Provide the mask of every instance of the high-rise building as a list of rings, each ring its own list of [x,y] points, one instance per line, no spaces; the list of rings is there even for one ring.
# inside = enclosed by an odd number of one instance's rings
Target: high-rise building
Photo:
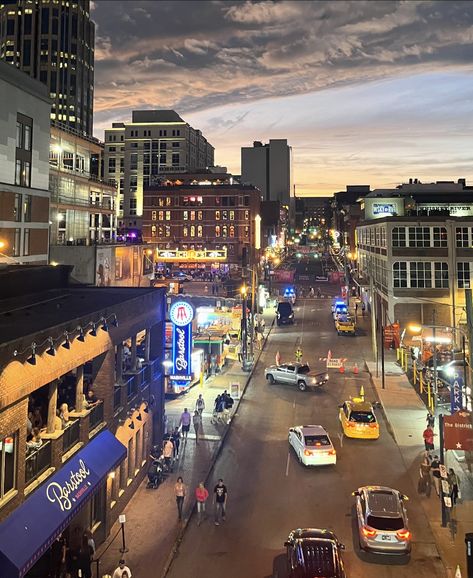
[[[49,113],[51,104],[45,87],[3,62],[0,62],[0,251],[0,263],[46,264],[48,259],[49,215],[50,194],[48,190],[49,172],[48,153],[50,133]]]
[[[287,143],[287,139],[271,139],[267,145],[255,140],[252,147],[241,147],[241,183],[255,185],[261,191],[264,201],[278,201],[284,206],[289,206],[293,192],[292,149]]]
[[[0,59],[10,63],[47,86],[52,100],[51,119],[59,122],[88,136],[93,135],[93,103],[95,24],[89,18],[90,0],[56,0],[52,2],[44,0],[1,0],[0,5]]]
[[[143,189],[168,174],[191,172],[214,165],[214,148],[202,134],[200,130],[194,129],[173,110],[141,110],[132,112],[132,123],[112,123],[112,129],[105,129],[105,158],[104,177],[110,179],[115,179],[118,189],[120,202],[118,211],[119,226],[127,230],[141,228],[141,217],[143,213]]]

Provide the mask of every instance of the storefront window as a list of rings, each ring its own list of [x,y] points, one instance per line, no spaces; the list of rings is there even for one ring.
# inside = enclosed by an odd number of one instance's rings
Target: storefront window
[[[216,237],[220,237],[221,233],[221,229],[219,225],[218,224],[215,228],[215,233]]]
[[[7,436],[0,440],[0,499],[4,497],[9,492],[15,488],[16,478],[16,464],[17,442],[17,434],[12,434],[14,435]]]
[[[196,230],[194,225],[193,224],[190,228],[190,235],[191,237],[195,237]]]
[[[198,237],[202,237],[203,233],[203,229],[201,225],[200,224],[197,228],[197,235]]]
[[[215,211],[215,218],[216,220],[220,220],[221,216],[221,214],[219,210]]]

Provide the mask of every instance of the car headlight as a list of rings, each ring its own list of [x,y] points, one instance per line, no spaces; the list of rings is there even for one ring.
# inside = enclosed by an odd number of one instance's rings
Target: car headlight
[[[292,313],[287,317],[290,319],[292,319],[294,316],[294,314]]]
[[[277,312],[277,317],[280,318],[280,314],[281,313]]]

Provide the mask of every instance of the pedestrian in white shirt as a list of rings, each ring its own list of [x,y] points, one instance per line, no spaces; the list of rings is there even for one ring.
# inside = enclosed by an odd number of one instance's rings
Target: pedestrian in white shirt
[[[119,565],[115,570],[112,576],[112,578],[132,578],[132,575],[130,570],[125,564],[125,559],[124,561],[123,559],[119,561]]]

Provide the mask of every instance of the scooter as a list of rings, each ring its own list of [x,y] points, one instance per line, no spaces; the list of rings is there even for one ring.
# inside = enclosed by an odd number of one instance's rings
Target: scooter
[[[147,489],[157,489],[158,487],[164,480],[163,469],[160,459],[153,458],[148,471],[148,478]]]

